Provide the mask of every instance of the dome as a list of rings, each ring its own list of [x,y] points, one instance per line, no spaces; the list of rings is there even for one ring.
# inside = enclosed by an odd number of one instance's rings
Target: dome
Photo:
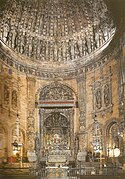
[[[33,66],[35,68],[43,69],[47,71],[76,69],[79,62],[83,66],[89,62],[92,58],[94,56],[98,54],[103,50],[104,50],[111,40],[115,32],[115,28],[109,11],[104,0],[31,0],[9,0],[4,11],[2,18],[0,23],[1,29],[0,33],[1,43],[3,47],[12,54],[13,53],[12,58],[22,64],[27,65]]]

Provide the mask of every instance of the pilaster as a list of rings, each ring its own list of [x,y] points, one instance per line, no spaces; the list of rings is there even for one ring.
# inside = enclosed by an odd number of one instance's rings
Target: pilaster
[[[86,87],[85,72],[83,71],[81,75],[80,73],[77,79],[78,89],[78,99],[79,115],[79,122],[80,126],[79,131],[79,151],[77,157],[78,161],[85,161],[86,153],[86,146],[87,142],[86,139],[87,141],[86,134]]]

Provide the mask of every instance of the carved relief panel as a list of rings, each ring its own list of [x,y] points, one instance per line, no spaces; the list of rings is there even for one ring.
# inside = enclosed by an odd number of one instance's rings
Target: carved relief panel
[[[29,151],[34,151],[35,145],[34,147],[35,131],[35,120],[34,115],[35,105],[34,100],[35,102],[35,87],[36,81],[34,77],[31,77],[27,76],[27,103],[28,101],[27,106],[28,110],[27,123],[27,147]]]
[[[4,87],[4,105],[7,106],[9,105],[10,99],[10,91],[8,85],[5,84]]]
[[[105,107],[109,106],[111,101],[110,98],[110,85],[109,84],[105,84],[104,87],[104,97],[103,95],[104,99],[104,103]]]
[[[12,82],[14,81],[4,81],[6,82],[2,84],[2,104],[3,108],[8,109],[8,107],[10,111],[16,112],[17,106],[19,105],[18,101],[19,103],[18,99],[19,93],[17,87],[16,81]]]
[[[13,109],[17,108],[17,91],[15,90],[12,91],[12,95],[11,104]]]
[[[105,110],[110,109],[111,112],[112,110],[112,87],[111,74],[108,75],[110,76],[106,76],[99,80],[94,82],[93,87],[93,104],[94,110],[95,112],[99,112]]]
[[[34,145],[35,131],[35,118],[34,118],[32,113],[30,113],[27,119],[27,141],[28,149],[32,151],[33,149],[34,151]]]
[[[41,91],[39,100],[74,100],[73,93],[73,91],[67,86],[57,82],[53,83],[51,85],[44,87],[45,88]]]
[[[100,87],[97,87],[96,91],[95,92],[95,105],[97,109],[101,109],[102,105],[102,91]],[[100,85],[99,84],[99,86],[100,86]]]

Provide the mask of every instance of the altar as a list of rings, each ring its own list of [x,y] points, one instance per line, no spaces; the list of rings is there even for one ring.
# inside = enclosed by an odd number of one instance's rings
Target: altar
[[[73,136],[74,138],[72,126],[70,126],[71,118],[71,110],[72,109],[68,110],[53,109],[52,112],[47,113],[47,110],[46,113],[42,116],[46,115],[45,120],[44,118],[43,122],[40,135],[39,142],[40,145],[36,145],[36,149],[35,149],[37,156],[38,173],[41,179],[45,177],[48,179],[67,179],[68,167],[70,161],[72,160],[73,156],[73,140],[74,142]],[[71,134],[70,132],[72,132],[72,136]]]
[[[68,178],[67,175],[68,167],[66,166],[60,166],[60,165],[57,167],[46,167],[47,171],[47,179],[67,179]]]
[[[49,154],[47,158],[46,164],[47,164],[46,170],[47,172],[47,178],[53,179],[57,178],[56,179],[58,178],[65,179],[67,178],[67,173],[68,167],[66,166],[67,164],[67,157],[63,151],[61,151],[57,149],[58,150],[52,150]]]

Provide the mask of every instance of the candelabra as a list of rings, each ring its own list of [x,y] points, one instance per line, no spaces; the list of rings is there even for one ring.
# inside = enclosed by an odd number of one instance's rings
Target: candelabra
[[[22,168],[22,163],[23,149],[23,144],[20,140],[20,128],[19,115],[17,114],[16,124],[15,131],[15,136],[13,136],[14,138],[14,142],[12,143],[13,149],[13,154],[16,155],[20,153],[20,165]]]
[[[101,130],[99,122],[95,119],[94,118],[93,129],[93,139],[92,143],[93,147],[93,150],[95,154],[99,153],[100,168],[100,173],[102,170],[102,156],[103,150],[102,135],[102,130]]]

